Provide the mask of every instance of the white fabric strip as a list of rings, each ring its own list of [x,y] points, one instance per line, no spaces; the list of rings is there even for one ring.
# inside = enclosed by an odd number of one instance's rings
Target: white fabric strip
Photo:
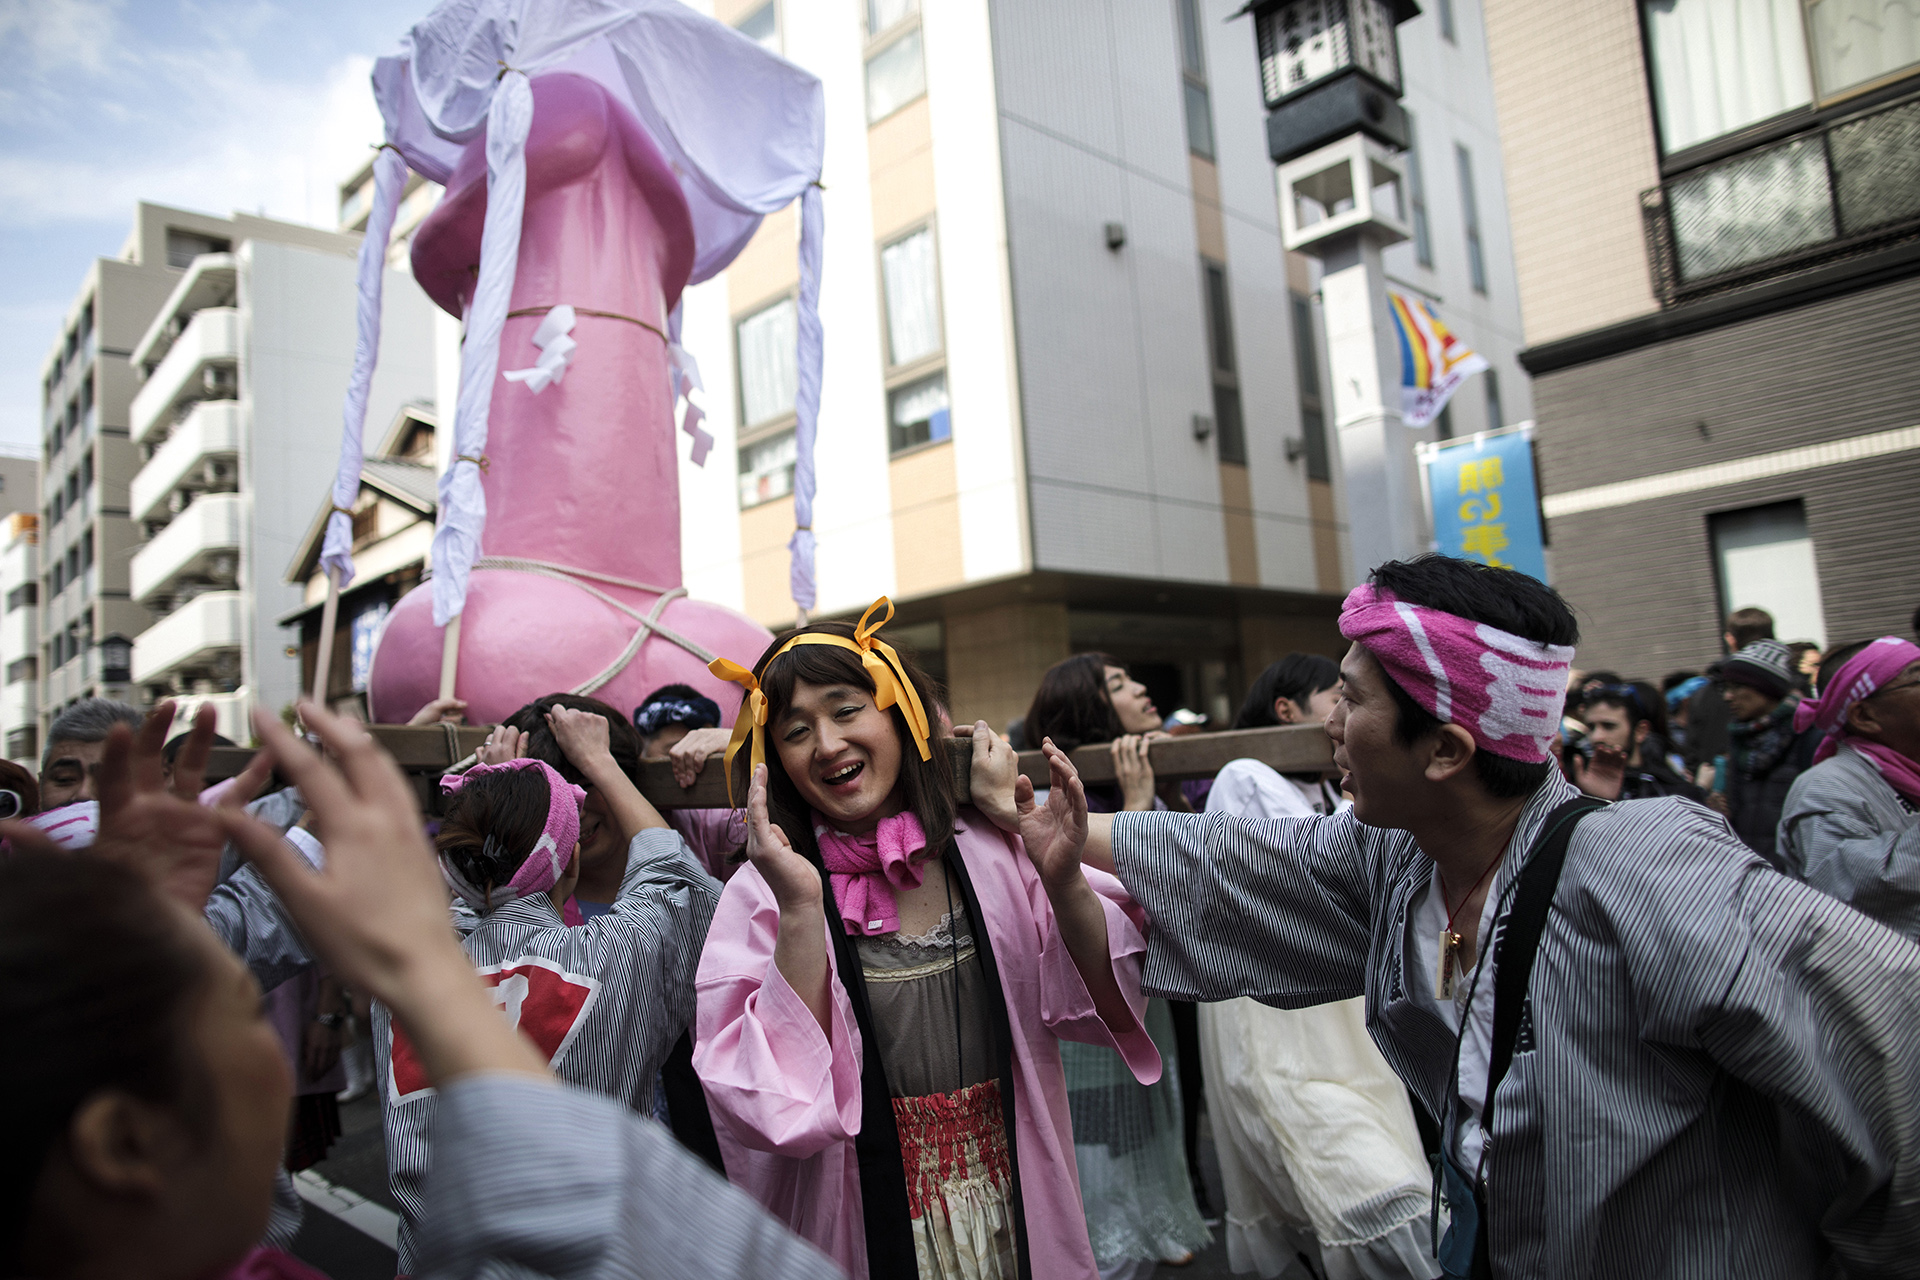
[[[357,500],[363,460],[363,438],[369,388],[378,357],[387,248],[407,174],[407,165],[397,150],[388,145],[378,152],[373,163],[374,191],[367,230],[358,256],[356,349],[344,409],[339,462],[330,499],[335,510],[328,516],[320,563],[342,589],[353,580],[351,517],[345,514]]]

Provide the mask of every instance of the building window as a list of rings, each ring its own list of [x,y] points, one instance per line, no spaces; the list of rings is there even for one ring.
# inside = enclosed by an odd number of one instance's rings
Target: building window
[[[795,301],[789,296],[737,322],[737,341],[742,425],[749,428],[793,413],[797,386],[796,344],[797,338]]]
[[[1775,634],[1790,640],[1810,640],[1825,648],[1826,631],[1815,552],[1808,530],[1803,504],[1797,500],[1709,515],[1709,531],[1718,573],[1722,616],[1745,607],[1765,608],[1775,618]]]
[[[878,122],[925,94],[926,84],[920,27],[915,27],[868,58],[866,65],[867,115],[870,124]]]
[[[739,482],[740,504],[743,509],[784,497],[792,493],[793,473],[797,455],[794,434],[788,431],[744,447],[739,451]]]
[[[1215,158],[1215,146],[1201,26],[1198,11],[1199,0],[1176,0],[1182,58],[1184,108],[1189,150],[1191,154],[1207,159]]]
[[[37,582],[26,582],[14,588],[7,594],[5,606],[6,613],[11,613],[23,607],[36,606],[39,601],[39,588]]]
[[[1448,42],[1457,42],[1457,36],[1453,0],[1437,0],[1437,14],[1441,37]]]
[[[932,228],[923,228],[881,249],[881,262],[886,308],[889,363],[897,367],[936,353],[942,348],[934,238]]]
[[[1298,293],[1290,295],[1292,324],[1295,349],[1297,378],[1301,403],[1302,435],[1308,479],[1330,482],[1330,460],[1325,425],[1324,405],[1319,384],[1314,321],[1310,300]]]
[[[1488,290],[1481,230],[1470,153],[1465,146],[1455,145],[1471,286],[1474,291],[1484,295]]]
[[[777,55],[781,53],[778,25],[777,6],[773,0],[769,1],[740,21],[736,28],[739,32],[768,51]]]
[[[919,12],[919,0],[867,0],[866,9],[869,37],[878,37]]]
[[[1431,228],[1419,150],[1416,122],[1413,111],[1406,111],[1409,144],[1405,159],[1411,210],[1410,218],[1416,264],[1429,268],[1434,266]]]
[[[891,391],[888,396],[889,441],[890,453],[896,454],[923,445],[951,439],[951,416],[945,374],[941,373]]]
[[[190,266],[196,257],[207,254],[226,253],[231,250],[231,241],[169,227],[165,236],[165,250],[168,267],[184,269]]]
[[[1806,26],[1811,45],[1811,60],[1815,84],[1823,101],[1889,77],[1920,62],[1920,9],[1909,3],[1890,3],[1885,0],[1809,0],[1806,6]]]
[[[1497,370],[1489,366],[1482,374],[1486,397],[1488,430],[1498,430],[1504,426],[1504,411],[1501,399]]]
[[[9,729],[6,738],[6,750],[8,757],[17,760],[31,760],[39,754],[37,734],[37,726],[29,725]]]
[[[1811,103],[1813,98],[1798,0],[1648,0],[1643,4],[1644,26],[1649,48],[1654,99],[1663,149],[1669,154]]]
[[[1245,466],[1247,460],[1245,434],[1238,389],[1229,293],[1223,265],[1203,259],[1207,337],[1212,380],[1216,440],[1219,462]]]
[[[37,678],[38,670],[37,656],[29,655],[12,661],[6,668],[6,683],[10,685]]]

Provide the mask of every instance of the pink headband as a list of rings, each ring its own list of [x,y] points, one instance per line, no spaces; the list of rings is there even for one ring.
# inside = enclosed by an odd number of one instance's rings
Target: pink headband
[[[498,764],[477,764],[464,773],[443,775],[440,785],[443,793],[455,794],[476,776],[538,768],[546,777],[550,793],[550,809],[544,830],[506,886],[494,886],[490,892],[469,882],[442,856],[439,860],[445,882],[470,906],[480,911],[495,908],[522,897],[550,890],[564,874],[579,838],[580,806],[586,794],[582,788],[569,783],[547,763],[525,757]],[[492,835],[486,837],[489,854],[499,849]]]
[[[1398,600],[1370,584],[1362,584],[1347,596],[1338,622],[1342,635],[1368,649],[1395,683],[1438,720],[1466,728],[1480,749],[1514,760],[1536,763],[1549,759],[1549,745],[1559,728],[1573,647],[1545,645],[1455,615]]]
[[[1855,704],[1884,687],[1909,665],[1920,660],[1920,647],[1897,636],[1884,636],[1867,644],[1846,661],[1822,689],[1822,696],[1816,700],[1803,699],[1796,708],[1794,722],[1795,732],[1803,732],[1810,727],[1818,728],[1824,737],[1814,756],[1816,763],[1834,754],[1843,736],[1846,713]]]

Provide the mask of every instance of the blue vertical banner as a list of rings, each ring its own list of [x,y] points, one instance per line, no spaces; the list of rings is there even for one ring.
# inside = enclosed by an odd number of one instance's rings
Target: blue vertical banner
[[[1422,450],[1436,549],[1442,554],[1521,571],[1545,583],[1547,572],[1534,471],[1530,428],[1482,434]]]

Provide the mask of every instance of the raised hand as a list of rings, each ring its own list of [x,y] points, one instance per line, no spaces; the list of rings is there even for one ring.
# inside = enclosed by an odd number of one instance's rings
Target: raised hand
[[[527,735],[512,726],[500,725],[491,730],[488,737],[476,754],[476,762],[484,764],[499,764],[524,757],[526,753],[524,748]]]
[[[433,699],[423,706],[407,723],[412,726],[421,726],[444,722],[458,724],[464,723],[468,704],[465,700],[453,697]]]
[[[1081,878],[1081,850],[1087,840],[1087,808],[1084,786],[1068,756],[1048,738],[1041,744],[1049,765],[1050,789],[1046,805],[1036,805],[1031,781],[1022,776],[1016,783],[1016,802],[1020,835],[1027,854],[1051,894]]]
[[[771,821],[768,806],[767,767],[763,765],[755,770],[749,787],[747,813],[747,855],[773,893],[784,917],[791,911],[820,910],[822,903],[821,878],[816,867],[796,851],[781,827]]]
[[[1578,788],[1587,794],[1609,801],[1618,799],[1623,788],[1627,756],[1623,752],[1608,746],[1596,744],[1590,762],[1578,751],[1568,757],[1571,779]]]
[[[556,705],[546,713],[545,719],[559,746],[571,763],[583,773],[593,775],[596,766],[613,764],[610,746],[610,726],[605,717],[592,712]]]
[[[675,781],[683,789],[693,787],[707,758],[724,752],[731,740],[731,731],[724,728],[704,728],[691,730],[669,750],[669,757]]]
[[[164,893],[196,913],[203,910],[214,887],[227,837],[221,811],[236,812],[260,790],[271,772],[271,759],[258,753],[222,796],[218,811],[198,803],[217,719],[213,706],[203,704],[175,762],[169,783],[162,754],[176,706],[169,700],[152,709],[136,737],[124,726],[116,725],[108,735],[96,777],[100,804],[100,827],[92,853],[138,869]],[[35,847],[39,833],[27,828],[7,832],[20,847]]]
[[[362,726],[303,702],[300,716],[340,764],[331,765],[263,710],[254,712],[255,727],[267,757],[299,787],[313,814],[313,826],[326,851],[326,866],[317,872],[270,826],[231,808],[217,811],[236,844],[254,861],[334,975],[391,1007],[411,1036],[431,1079],[440,1084],[473,1071],[494,1070],[547,1074],[537,1051],[499,1016],[448,922],[446,891],[423,827],[412,786]]]
[[[971,726],[959,726],[955,736],[970,737],[972,744],[972,760],[970,778],[970,797],[974,806],[997,826],[1008,832],[1018,832],[1020,819],[1017,804],[1017,791],[1021,783],[1025,782],[1029,801],[1033,795],[1031,783],[1020,774],[1017,755],[1009,744],[992,731],[982,719]]]
[[[1110,749],[1125,811],[1143,811],[1152,809],[1155,795],[1155,776],[1149,759],[1150,735],[1124,735],[1112,742]]]

